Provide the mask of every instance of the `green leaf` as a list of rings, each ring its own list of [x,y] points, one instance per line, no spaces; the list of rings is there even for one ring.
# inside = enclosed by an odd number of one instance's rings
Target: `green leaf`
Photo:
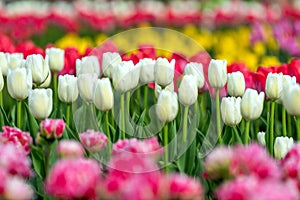
[[[24,101],[25,109],[27,114],[28,122],[30,122],[26,125],[28,125],[28,129],[31,134],[32,137],[35,138],[36,138],[36,136],[39,130],[39,126],[36,120],[32,115],[27,104]]]
[[[8,118],[3,107],[1,106],[0,105],[0,109],[3,121],[5,125],[7,125],[12,126],[12,125],[8,119]]]
[[[193,140],[192,144],[189,147],[185,154],[186,154],[185,159],[185,173],[189,174],[187,175],[192,175],[193,170],[195,166],[196,149],[196,140]]]
[[[35,171],[39,177],[43,179],[45,177],[44,170],[44,155],[42,149],[38,147],[32,145],[31,148],[31,157],[33,166]]]

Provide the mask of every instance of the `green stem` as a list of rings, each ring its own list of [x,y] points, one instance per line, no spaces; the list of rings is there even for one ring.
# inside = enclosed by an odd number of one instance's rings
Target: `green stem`
[[[184,108],[184,112],[183,125],[183,142],[186,143],[187,139],[187,126],[188,118],[189,106],[185,106]]]
[[[45,177],[47,177],[49,169],[50,154],[51,150],[51,143],[50,146],[45,145],[44,148],[44,155],[45,155],[44,159],[44,163]]]
[[[216,89],[216,114],[217,126],[217,130],[219,143],[221,146],[223,142],[222,140],[222,136],[221,123],[220,108],[219,90],[220,89]]]
[[[165,172],[167,175],[169,170],[168,167],[168,124],[165,124],[164,128],[163,129],[163,135],[164,141],[163,139],[164,145],[164,149],[165,165]]]
[[[288,137],[292,137],[292,122],[291,117],[288,113],[287,116],[287,131]]]
[[[138,90],[136,91],[137,93],[137,99],[138,105],[136,107],[138,108],[135,108],[139,111],[137,112],[140,112],[141,98],[141,88],[140,87],[136,89]]]
[[[297,117],[296,121],[297,133],[297,141],[299,141],[300,139],[300,117]]]
[[[22,101],[17,101],[17,127],[21,129],[21,125],[22,121],[21,117],[22,115]]]
[[[232,139],[232,144],[234,144],[236,140],[235,134],[235,130],[233,129],[236,127],[231,127]]]
[[[148,86],[146,86],[148,85],[144,86],[144,110],[147,109],[147,108],[148,104],[147,106],[148,102]]]
[[[70,128],[70,118],[71,108],[71,104],[67,104],[66,107],[66,123]]]
[[[3,104],[3,98],[2,91],[0,91],[0,105],[2,108]]]
[[[58,89],[57,76],[57,72],[53,72],[52,80],[53,82],[53,87],[54,101],[54,105],[55,105],[57,109],[57,113],[59,113],[58,108],[59,110],[58,105]]]
[[[121,133],[122,139],[125,139],[125,99],[124,94],[121,94]]]
[[[270,155],[274,156],[273,155],[274,147],[273,148],[274,144],[274,120],[275,114],[274,116],[275,110],[275,103],[273,100],[271,103],[270,121],[269,137],[269,149]]]
[[[105,112],[105,120],[106,134],[108,138],[108,144],[107,142],[109,154],[110,156],[111,150],[111,142],[112,142],[110,134],[109,125],[109,112],[107,112],[109,111]]]
[[[282,107],[282,122],[283,136],[287,136],[286,119],[286,111],[283,105]]]
[[[250,121],[246,121],[246,124],[244,138],[244,143],[246,146],[249,142],[249,137],[250,125]]]

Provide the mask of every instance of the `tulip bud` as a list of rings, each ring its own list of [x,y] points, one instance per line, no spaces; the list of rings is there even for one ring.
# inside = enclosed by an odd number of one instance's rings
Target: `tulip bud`
[[[288,113],[293,116],[300,117],[300,100],[299,102],[300,96],[300,85],[298,84],[293,84],[291,83],[286,89],[285,87],[286,92],[284,92],[285,96],[284,95],[283,103]]]
[[[156,62],[156,61],[149,58],[145,58],[140,60],[136,67],[138,66],[142,67],[140,69],[140,81],[141,83],[145,83],[154,82],[155,81],[154,72],[154,66]]]
[[[282,94],[283,85],[282,87],[283,82],[282,80],[283,76],[282,73],[276,74],[278,73],[269,73],[266,80],[266,87],[265,89],[267,97],[268,97],[273,100],[279,99]]]
[[[286,95],[286,93],[289,89],[289,85],[292,84],[296,84],[296,77],[294,76],[292,77],[288,75],[283,75],[282,80],[282,93],[277,101],[277,103],[283,104],[283,101]]]
[[[84,133],[80,133],[79,136],[81,143],[82,144],[84,148],[93,153],[96,153],[100,151],[106,146],[108,139],[104,134],[100,132],[96,132],[92,130],[88,130]]]
[[[7,88],[9,93],[11,97],[17,100],[23,100],[27,98],[28,96],[28,90],[32,88],[32,79],[31,70],[29,69],[22,68],[10,69],[9,67],[7,77]]]
[[[154,94],[155,92],[155,96],[157,99],[159,95],[162,90],[161,86],[156,83],[155,82],[155,87]],[[174,92],[174,84],[172,81],[172,83],[168,85],[163,89],[166,90],[167,90],[171,92]]]
[[[3,89],[4,85],[4,81],[1,69],[0,72],[0,93]]]
[[[78,96],[78,90],[77,81],[77,77],[75,77],[72,75],[71,75],[65,74],[67,75],[59,76],[58,81],[58,96],[61,101],[67,103],[71,103],[75,102]]]
[[[46,50],[46,54],[49,58],[49,63],[50,69],[56,72],[61,71],[63,69],[64,65],[64,50],[57,48],[53,48],[47,48]]]
[[[32,78],[33,82],[39,85],[45,82],[49,74],[50,68],[49,70],[48,62],[48,58],[47,58],[44,60],[42,56],[39,54],[33,54],[26,57],[25,67],[31,69],[32,74]]]
[[[5,77],[7,75],[7,71],[9,66],[8,59],[9,53],[0,52],[0,67],[2,71],[2,73]]]
[[[74,140],[61,140],[58,144],[56,150],[56,151],[60,158],[79,158],[83,157],[84,151],[80,143]]]
[[[130,90],[135,88],[138,84],[139,78],[140,68],[134,67],[134,65],[132,61],[124,61],[114,68],[113,77],[113,82],[115,90],[116,90],[121,93],[124,93]]]
[[[96,107],[101,111],[107,111],[111,109],[112,109],[114,102],[114,98],[112,89],[111,84],[109,78],[103,78],[97,80],[95,88],[94,97],[93,101]]]
[[[184,72],[186,75],[194,75],[196,77],[197,81],[197,85],[200,90],[204,85],[205,81],[204,77],[203,68],[203,67],[201,63],[191,62],[192,63],[188,63],[185,67]]]
[[[241,105],[241,111],[243,118],[245,118],[247,120],[255,120],[259,118],[261,114],[263,109],[264,97],[264,93],[262,92],[261,91],[259,95],[256,90],[251,89],[247,89],[244,94],[242,98]]]
[[[23,55],[22,53],[14,53],[10,54],[7,55],[10,55],[6,58],[8,58],[9,68],[14,69],[14,68],[18,68],[22,67],[23,61],[24,56]]]
[[[57,139],[62,137],[65,127],[65,122],[61,119],[44,119],[40,124],[40,132],[41,136],[45,137],[47,139]]]
[[[165,58],[158,58],[155,63],[154,68],[155,78],[155,82],[163,87],[164,87],[170,84],[173,82],[174,76],[175,60],[174,59],[170,62]]]
[[[83,57],[81,60],[79,59],[76,60],[76,73],[78,77],[80,75],[78,74],[93,73],[97,74],[98,78],[100,75],[100,67],[98,59],[96,56],[85,56],[87,57]]]
[[[208,78],[210,85],[214,88],[220,88],[224,87],[227,81],[227,61],[225,60],[216,60],[212,59],[209,64],[208,73]]]
[[[228,76],[228,81],[227,86],[228,94],[231,96],[238,97],[243,95],[245,90],[245,82],[244,75],[239,71],[237,72],[230,73],[226,76]]]
[[[159,95],[156,108],[156,112],[159,119],[164,122],[169,122],[175,119],[177,115],[178,111],[178,102],[177,95],[175,92],[171,92],[167,90],[162,90]]]
[[[39,89],[29,90],[29,97],[28,99],[29,109],[32,115],[37,119],[43,119],[47,118],[51,114],[52,108],[52,89],[48,88],[49,89]]]
[[[80,74],[77,80],[78,87],[80,96],[84,101],[91,102],[93,101],[94,92],[95,84],[97,80],[98,75],[94,73],[92,74]]]
[[[291,137],[276,137],[274,147],[274,152],[275,158],[280,159],[284,158],[285,156],[292,147],[294,143],[293,138]]]
[[[257,133],[257,137],[259,144],[260,144],[264,146],[266,145],[265,138],[266,133],[264,132],[259,132]]]
[[[107,77],[112,78],[114,70],[114,68],[122,62],[121,56],[118,53],[114,52],[115,53],[109,52],[107,52],[103,54],[102,65],[103,74]]]
[[[238,98],[234,97],[223,97],[221,103],[221,113],[222,119],[225,124],[229,126],[234,126],[238,125],[241,121],[242,120],[241,109],[240,111],[241,105],[241,99],[239,96]]]
[[[198,94],[197,80],[195,76],[193,75],[184,75],[179,87],[178,91],[179,97],[179,102],[185,106],[189,106],[194,104],[197,100]]]

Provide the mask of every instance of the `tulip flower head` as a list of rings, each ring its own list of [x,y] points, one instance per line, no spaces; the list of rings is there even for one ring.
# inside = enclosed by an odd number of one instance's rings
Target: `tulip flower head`
[[[28,103],[29,105],[29,109],[32,115],[37,119],[43,119],[48,118],[52,111],[53,102],[52,93],[52,89],[48,88],[49,89],[38,89],[30,90],[29,93]]]
[[[203,67],[201,63],[191,62],[189,63],[185,66],[184,73],[187,75],[194,75],[196,77],[197,81],[198,90],[199,89],[200,89],[204,86],[205,80],[203,71]]]
[[[78,77],[77,82],[80,96],[84,101],[91,102],[93,101],[94,92],[95,86],[97,79],[98,75],[94,73],[90,74],[86,73],[88,74],[80,74]]]
[[[239,97],[224,97],[221,102],[221,116],[224,123],[229,126],[234,126],[238,125],[241,121],[242,120],[241,109],[241,98]]]
[[[83,74],[90,73],[88,74],[95,73],[99,77],[101,73],[100,72],[100,67],[98,59],[96,56],[85,56],[87,57],[83,57],[81,60],[79,59],[76,60],[76,73],[78,77],[80,73],[81,74]]]
[[[197,78],[193,75],[184,75],[179,87],[178,91],[179,97],[179,102],[185,106],[190,106],[194,104],[197,101],[198,93]]]
[[[39,85],[45,82],[49,74],[50,69],[49,68],[48,61],[48,57],[46,57],[45,61],[44,59],[41,54],[33,54],[26,57],[25,67],[31,69],[32,75],[32,79],[35,84]]]
[[[44,119],[40,124],[40,130],[41,136],[43,136],[47,139],[57,139],[62,137],[65,127],[65,122],[61,119]]]
[[[165,58],[158,58],[156,61],[154,68],[155,74],[155,82],[163,87],[167,86],[168,85],[173,81],[174,77],[175,60],[174,59],[170,62]]]
[[[145,84],[146,83],[153,82],[155,81],[155,77],[154,68],[156,61],[149,58],[143,58],[145,59],[141,59],[139,62],[136,66],[136,67],[140,67],[140,82]]]
[[[80,143],[74,140],[61,140],[58,144],[56,150],[56,151],[60,158],[79,158],[83,157],[84,153],[84,150]]]
[[[290,83],[288,87],[284,88],[287,90],[283,93],[285,94],[283,100],[283,104],[285,107],[288,113],[293,116],[300,117],[300,100],[299,102],[300,96],[300,85],[298,84],[294,84]]]
[[[296,77],[294,76],[292,77],[288,75],[283,75],[282,80],[282,93],[277,101],[278,103],[283,104],[283,101],[286,95],[286,93],[289,89],[289,85],[292,84],[296,84]]]
[[[17,100],[23,100],[27,98],[28,96],[28,90],[32,88],[32,77],[31,70],[29,69],[22,68],[10,69],[9,67],[7,77],[7,86],[8,92],[12,98],[13,98]]]
[[[0,72],[0,93],[3,89],[4,85],[4,80],[3,75],[1,69]]]
[[[122,61],[121,57],[118,53],[114,52],[105,52],[107,53],[103,53],[102,62],[102,66],[103,74],[107,77],[112,78],[113,73],[114,71],[114,67],[115,67],[121,63]]]
[[[114,100],[113,92],[109,78],[101,78],[103,79],[98,79],[96,83],[93,101],[96,107],[101,111],[107,111],[113,108]]]
[[[77,78],[76,76],[65,74],[67,75],[59,76],[58,79],[58,96],[61,101],[67,103],[71,103],[75,102],[78,96],[79,92],[78,93]]]
[[[228,81],[227,85],[228,93],[230,96],[238,97],[239,96],[243,96],[245,89],[245,82],[244,75],[239,71],[237,72],[229,73],[228,76]]]
[[[266,145],[265,138],[266,133],[264,132],[259,132],[257,133],[257,137],[259,144],[260,144],[264,146]]]
[[[8,54],[9,56],[7,57],[8,59],[9,68],[13,69],[22,67],[24,63],[24,55],[21,53],[11,53],[13,54]]]
[[[259,118],[263,110],[264,96],[265,96],[263,92],[258,93],[256,90],[248,88],[245,92],[242,98],[241,105],[241,111],[243,118],[245,118],[247,120],[254,120]]]
[[[162,90],[159,95],[157,102],[156,108],[156,112],[159,119],[164,122],[168,122],[172,121],[176,118],[178,111],[178,100],[177,95],[175,92],[171,92],[167,90]]]
[[[220,88],[224,87],[227,81],[227,61],[225,60],[216,60],[212,59],[209,64],[208,73],[208,78],[210,85],[214,88]]]
[[[3,76],[6,76],[7,74],[7,73],[9,66],[8,59],[9,53],[0,52],[0,66]]]
[[[282,82],[283,77],[282,73],[276,74],[278,73],[269,73],[266,80],[266,86],[265,90],[267,97],[273,100],[279,99],[281,97],[282,93],[283,85],[283,80]]]
[[[92,130],[87,130],[86,132],[82,133],[79,134],[80,141],[84,148],[93,153],[96,153],[102,150],[106,145],[108,141],[108,139],[103,133],[94,131]]]
[[[49,58],[49,65],[51,70],[57,72],[62,70],[64,66],[64,54],[65,54],[64,50],[57,48],[51,47],[53,48],[47,48],[46,50],[46,54]]]
[[[291,137],[276,137],[274,145],[274,152],[275,158],[280,159],[284,158],[285,156],[289,151],[292,147],[294,143],[293,138]]]

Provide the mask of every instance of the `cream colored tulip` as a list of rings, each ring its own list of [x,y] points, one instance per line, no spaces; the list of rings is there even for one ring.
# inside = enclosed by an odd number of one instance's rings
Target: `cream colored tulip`
[[[155,80],[154,71],[154,66],[156,61],[152,59],[148,58],[145,58],[140,60],[136,67],[140,66],[141,67],[140,72],[140,82],[143,84],[156,81]]]
[[[0,66],[3,76],[6,76],[7,75],[7,71],[9,66],[8,59],[9,53],[0,52]]]
[[[259,118],[263,110],[264,98],[265,96],[263,92],[260,92],[260,94],[255,90],[251,89],[247,89],[244,94],[242,98],[241,105],[241,111],[243,118],[244,118],[249,121],[250,120],[255,120]]]
[[[39,89],[29,90],[29,95],[28,99],[29,109],[32,115],[37,119],[44,119],[49,117],[52,111],[53,104],[52,99],[52,89],[48,88],[49,89]]]
[[[48,58],[44,59],[41,54],[33,54],[26,57],[25,67],[31,69],[33,82],[38,85],[39,85],[45,82],[49,74],[50,69],[49,68],[48,62]]]
[[[186,75],[194,75],[196,77],[197,81],[197,85],[200,90],[204,85],[205,81],[203,70],[203,67],[201,63],[191,62],[192,63],[188,63],[185,67],[184,72]]]
[[[167,86],[168,85],[173,81],[174,77],[175,60],[174,59],[170,62],[165,58],[158,58],[155,63],[154,69],[155,73],[155,82],[163,87]]]
[[[94,73],[90,74],[80,74],[77,80],[78,87],[80,96],[84,101],[91,102],[93,101],[94,91],[96,82],[98,78],[98,75]]]
[[[52,47],[53,48],[47,48],[46,50],[46,54],[49,58],[49,65],[51,70],[57,72],[61,71],[63,69],[64,65],[64,55],[65,51],[61,49]]]
[[[240,72],[239,71],[237,72],[229,73],[228,75],[228,79],[227,86],[228,94],[231,96],[237,97],[239,96],[243,96],[243,95],[245,91],[245,82],[244,75]]]
[[[58,79],[58,96],[61,101],[67,103],[71,103],[75,102],[78,97],[79,91],[78,93],[77,78],[76,76],[65,74],[67,75],[59,76]]]
[[[241,109],[241,98],[239,97],[223,97],[221,103],[221,116],[224,123],[229,126],[234,126],[238,125],[241,121],[242,120]]]
[[[218,60],[212,59],[209,64],[208,73],[208,78],[210,85],[214,88],[220,88],[224,87],[227,81],[227,61],[225,60]]]
[[[282,82],[283,76],[283,74],[282,73],[276,74],[278,73],[269,73],[266,80],[266,85],[265,90],[267,97],[273,100],[275,100],[279,99],[282,94],[283,84],[283,80]]]
[[[102,66],[103,74],[107,77],[112,78],[114,70],[114,68],[122,62],[121,56],[117,53],[115,52],[107,52],[103,54],[102,61]]]
[[[8,69],[7,80],[7,86],[8,92],[12,98],[16,99],[17,100],[23,100],[27,98],[28,96],[28,90],[32,88],[32,78],[31,71],[30,69],[22,68],[9,69],[11,68]]]
[[[194,104],[197,101],[198,93],[197,78],[193,75],[184,75],[179,87],[178,92],[179,98],[179,102],[185,106],[190,106]]]
[[[9,54],[7,58],[8,58],[9,68],[13,69],[22,67],[24,61],[23,57],[24,59],[24,55],[21,53],[11,53],[13,54]]]
[[[80,75],[78,74],[93,73],[97,74],[98,78],[100,75],[100,67],[98,59],[96,56],[85,56],[87,57],[83,57],[81,60],[79,59],[76,60],[76,73],[78,77]]]
[[[286,95],[286,91],[287,93],[289,89],[289,85],[292,84],[296,84],[296,77],[294,76],[292,77],[288,75],[283,75],[282,82],[282,93],[279,98],[276,102],[282,104],[283,104],[283,101]]]
[[[97,80],[95,88],[94,97],[93,101],[97,109],[98,109],[101,111],[107,111],[111,109],[112,109],[114,102],[114,97],[111,85],[109,78],[103,78]]]
[[[259,132],[257,133],[257,137],[259,144],[260,144],[264,146],[266,145],[265,138],[266,133],[264,132]]]
[[[293,116],[300,117],[300,100],[299,102],[300,96],[300,85],[298,84],[294,84],[292,83],[287,87],[284,89],[286,90],[285,95],[283,101],[283,105],[284,105],[288,113]]]
[[[162,90],[159,95],[156,107],[156,112],[159,119],[164,122],[168,122],[172,121],[176,118],[178,111],[178,100],[177,95],[175,92],[171,92],[167,90]]]
[[[294,143],[293,138],[291,137],[276,137],[274,145],[274,152],[275,158],[280,159],[284,158],[288,152],[292,147]]]

